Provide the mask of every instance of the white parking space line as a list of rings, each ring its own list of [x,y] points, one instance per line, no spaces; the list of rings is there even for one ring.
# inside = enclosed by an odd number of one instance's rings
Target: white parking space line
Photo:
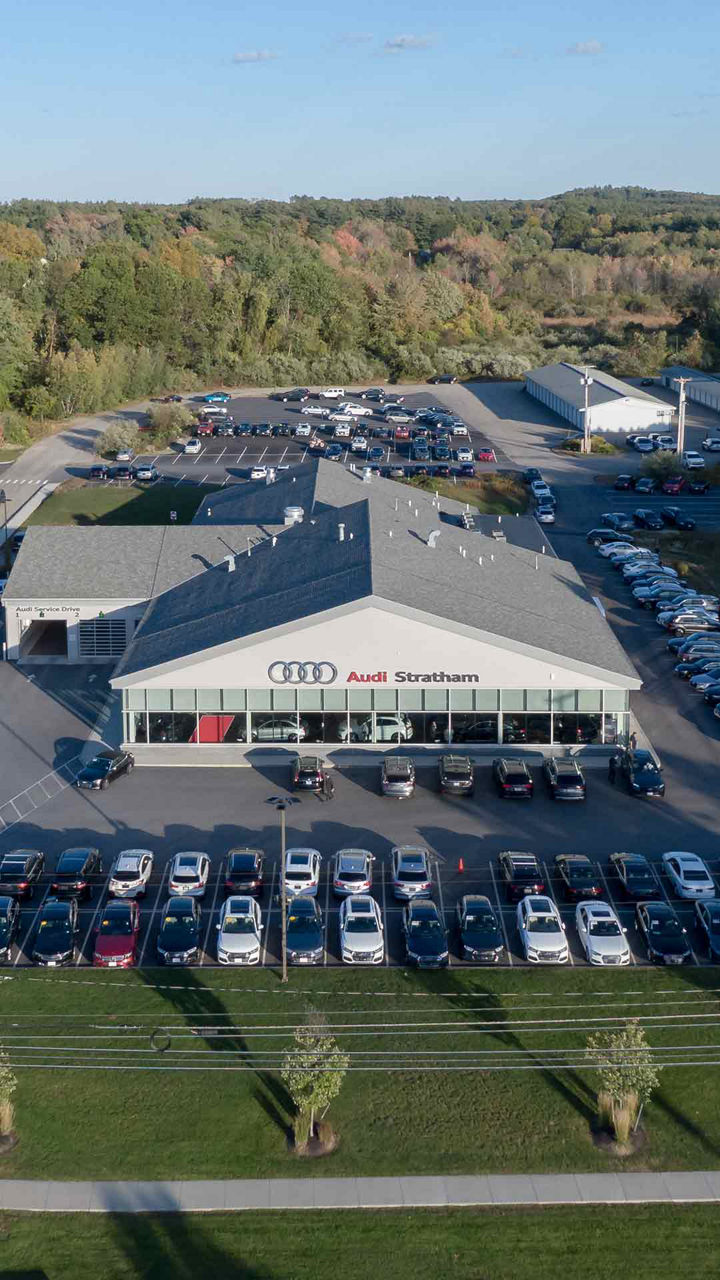
[[[23,941],[18,940],[17,944],[17,954],[13,962],[13,967],[17,967],[23,955],[26,955],[29,961],[31,953],[29,949],[25,952],[25,943],[30,943],[36,927],[42,908],[50,893],[50,885],[48,885],[34,914],[29,928],[26,932]]]
[[[437,860],[435,863],[435,869],[437,877],[438,894],[440,901],[440,910],[443,924],[447,929],[446,921],[440,871],[440,864]],[[449,935],[448,937],[448,968],[452,967],[452,957],[449,948]]]
[[[192,461],[192,465],[197,466],[203,455],[207,452],[207,448],[202,448],[200,452],[194,457]]]
[[[200,966],[204,965],[206,956],[208,953],[208,948],[210,937],[210,933],[214,922],[217,898],[222,878],[222,874],[218,873],[216,880],[210,911],[210,918],[206,929],[200,961]]]
[[[272,913],[272,906],[274,889],[277,870],[277,865],[273,863],[273,867],[267,911],[264,920],[264,939],[260,962],[261,966],[265,966],[266,962],[268,945],[270,930],[270,921]]]
[[[138,961],[138,966],[142,966],[148,944],[150,938],[155,917],[162,900],[163,894],[163,886],[169,873],[170,862],[165,868],[158,888],[156,898],[146,928],[145,936]]]
[[[226,447],[224,447],[221,451],[216,457],[215,459],[216,463],[219,463],[221,458],[222,458],[226,451]]]
[[[239,463],[247,451],[247,445],[243,447],[236,460],[236,463]]]
[[[92,932],[98,915],[104,907],[107,889],[112,873],[112,867],[100,892],[98,904],[92,914],[91,921],[78,953],[75,965],[77,968],[82,963],[85,957],[85,950],[91,937]]]
[[[207,481],[209,473],[205,474],[199,483],[202,485],[203,484]]]
[[[382,907],[384,931],[384,941],[385,945],[384,964],[386,967],[390,964],[389,954],[388,922],[387,917],[386,889],[385,882],[385,869],[383,866],[381,884],[382,894]]]
[[[171,464],[172,465],[176,465],[180,460],[183,455],[181,453],[177,453],[173,458]]]
[[[542,864],[548,895],[555,904],[562,918],[562,909],[557,901],[555,893],[552,887],[552,883],[550,874],[548,870],[547,864],[543,859]],[[567,928],[565,929],[569,961],[572,967],[576,966],[572,951],[570,939],[567,935]]]
[[[267,446],[263,448],[263,449],[257,460],[258,463],[262,462],[262,460],[267,452]]]
[[[328,941],[329,919],[330,878],[329,874],[326,882],[325,905],[324,952],[323,965],[327,967],[328,959]]]
[[[492,862],[488,864],[493,886],[494,894],[496,901],[502,930],[505,941],[506,952],[508,957],[509,964],[512,968],[514,962],[509,942],[509,938],[505,924],[503,907],[501,900]]]
[[[278,461],[278,465],[279,464],[283,462],[288,451],[288,447],[286,446],[283,451]]]

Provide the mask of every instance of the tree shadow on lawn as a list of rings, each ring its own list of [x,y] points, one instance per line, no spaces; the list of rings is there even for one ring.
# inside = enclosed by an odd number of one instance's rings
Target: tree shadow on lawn
[[[291,1100],[278,1076],[255,1065],[253,1052],[232,1016],[216,993],[202,982],[197,972],[191,969],[173,970],[173,984],[163,982],[167,971],[140,967],[136,971],[144,982],[161,993],[176,1013],[182,1017],[191,1034],[202,1038],[210,1051],[237,1054],[237,1065],[252,1069],[256,1084],[252,1095],[272,1122],[278,1127],[288,1141],[292,1138],[293,1129],[290,1121],[294,1108]]]
[[[108,1222],[135,1276],[140,1280],[195,1280],[203,1276],[216,1280],[273,1280],[272,1272],[252,1266],[244,1258],[231,1256],[210,1238],[200,1213],[191,1216],[181,1213],[155,1214],[113,1212],[108,1215]]]

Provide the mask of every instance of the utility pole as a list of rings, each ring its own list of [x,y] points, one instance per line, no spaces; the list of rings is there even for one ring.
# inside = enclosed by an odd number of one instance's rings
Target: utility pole
[[[586,365],[582,379],[582,383],[584,390],[584,400],[583,447],[583,453],[587,454],[591,454],[590,414],[589,390],[594,380],[589,375],[589,369]]]
[[[685,447],[685,427],[686,395],[685,386],[694,379],[687,377],[679,377],[673,379],[679,386],[678,422],[677,431],[677,442],[676,447],[678,459],[681,461],[683,452]]]
[[[287,902],[286,879],[286,821],[285,814],[288,806],[300,802],[298,798],[290,796],[271,796],[268,801],[280,812],[281,842],[280,888],[281,922],[281,937],[282,983],[287,983],[288,979],[287,950]]]
[[[6,574],[10,569],[9,558],[7,516],[7,495],[3,488],[0,492],[0,501],[3,505],[3,526],[4,530],[3,549],[3,562]]]

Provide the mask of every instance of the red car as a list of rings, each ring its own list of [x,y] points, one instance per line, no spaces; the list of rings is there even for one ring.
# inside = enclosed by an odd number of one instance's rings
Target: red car
[[[672,476],[665,480],[662,486],[662,492],[668,494],[679,494],[685,485],[684,477],[678,475]]]
[[[410,427],[403,425],[398,425],[395,429],[395,439],[401,441],[406,441],[410,439]]]
[[[495,453],[493,449],[489,447],[481,447],[476,449],[475,454],[476,460],[486,462],[496,462]]]
[[[196,436],[213,436],[214,427],[212,421],[205,421],[200,421],[196,424],[195,431]]]
[[[100,922],[95,930],[93,965],[97,967],[120,968],[132,967],[136,962],[140,923],[140,916],[138,904],[135,900],[113,900],[105,905]]]

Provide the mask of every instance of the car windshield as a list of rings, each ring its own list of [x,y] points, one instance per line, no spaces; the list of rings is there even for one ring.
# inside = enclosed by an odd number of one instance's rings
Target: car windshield
[[[427,872],[423,869],[414,869],[416,868],[407,869],[401,866],[398,873],[400,879],[410,882],[418,882],[427,880]]]
[[[351,916],[347,921],[346,928],[348,932],[368,933],[377,931],[377,924],[373,917],[355,917]]]
[[[657,919],[655,918],[650,920],[650,932],[659,936],[673,937],[682,934],[682,928],[677,918],[673,917],[671,918]]]
[[[291,867],[286,874],[294,880],[299,881],[308,881],[312,879],[312,873],[308,870],[297,869],[293,867]]]
[[[553,916],[535,916],[531,915],[528,920],[528,929],[530,932],[551,934],[560,932],[561,928],[559,923]]]
[[[720,931],[720,911],[717,911],[708,913],[708,925],[712,931]]]
[[[182,914],[168,914],[164,917],[163,924],[163,928],[179,927],[188,929],[193,927],[194,919],[190,914],[186,915]]]
[[[616,921],[608,919],[594,920],[590,926],[590,934],[593,936],[606,937],[617,936],[621,934],[621,929]]]
[[[129,916],[124,916],[120,918],[109,915],[101,921],[98,931],[101,934],[107,935],[128,936],[132,934],[132,925]]]
[[[225,919],[223,927],[223,932],[233,934],[249,934],[255,932],[255,922],[252,916],[248,915],[228,915]]]
[[[590,868],[583,866],[578,867],[571,865],[567,869],[568,880],[574,887],[584,887],[594,883],[594,877]]]
[[[513,784],[523,783],[527,782],[527,775],[524,771],[518,770],[513,770],[515,771],[508,770],[505,776],[507,781]]]
[[[88,768],[94,772],[103,773],[107,773],[110,769],[113,762],[110,758],[100,756],[89,762]]]
[[[172,877],[174,882],[189,883],[195,882],[199,877],[198,871],[179,870]]]
[[[133,870],[116,870],[113,875],[113,880],[120,882],[131,882],[137,880],[140,876],[139,870],[135,869]]]
[[[496,927],[496,921],[492,912],[487,911],[482,913],[478,912],[469,912],[466,917],[466,926],[470,928],[485,929],[492,929]]]
[[[435,919],[413,919],[410,924],[411,932],[425,936],[431,936],[442,934],[443,930],[439,921]]]
[[[694,870],[686,869],[682,871],[683,879],[687,882],[705,883],[709,878],[705,872],[701,870]]]
[[[69,936],[72,932],[68,921],[54,918],[50,918],[41,920],[39,928],[41,938],[56,936]]]
[[[627,867],[627,878],[637,882],[648,882],[652,880],[652,874],[649,869],[634,867]]]
[[[349,882],[366,880],[366,876],[363,870],[351,870],[340,868],[339,874],[342,879]]]

